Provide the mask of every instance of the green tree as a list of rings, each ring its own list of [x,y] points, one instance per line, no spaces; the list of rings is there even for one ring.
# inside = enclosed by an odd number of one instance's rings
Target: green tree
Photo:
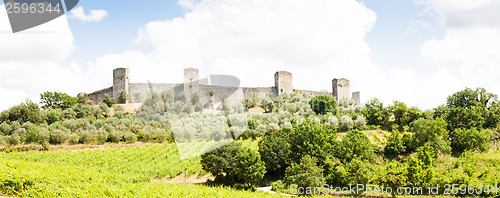
[[[386,126],[389,124],[390,112],[387,108],[385,108],[382,102],[376,98],[373,98],[368,101],[365,105],[365,107],[362,113],[366,117],[368,126],[369,125],[373,125]]]
[[[47,109],[60,109],[64,110],[70,108],[77,103],[77,99],[74,97],[68,95],[68,94],[60,92],[51,92],[47,91],[41,94],[40,95],[41,99],[40,104],[42,104],[42,108]]]
[[[260,142],[259,140],[259,152],[262,159],[265,163],[266,168],[269,175],[278,176],[284,175],[286,169],[290,164],[290,149],[289,136],[292,129],[285,127],[276,132],[270,133],[264,136]]]
[[[385,135],[387,142],[386,146],[384,148],[384,154],[388,157],[392,158],[397,156],[406,152],[406,146],[404,145],[403,136],[397,130],[393,130],[391,134],[392,135]]]
[[[408,108],[404,102],[401,102],[396,100],[389,108],[390,112],[393,114],[394,118],[394,124],[397,124],[400,128],[398,129],[402,132],[404,128],[409,126],[410,123],[420,118],[424,118],[428,117],[427,113],[425,112],[420,111],[418,108],[414,107]]]
[[[487,151],[489,147],[490,134],[490,130],[479,130],[475,128],[470,128],[472,129],[456,129],[454,133],[454,135],[451,139],[451,147],[455,150],[461,152],[465,151],[466,150],[470,150]]]
[[[289,167],[286,170],[284,181],[286,186],[292,188],[292,194],[311,194],[315,191],[306,191],[308,190],[293,192],[294,187],[296,189],[301,188],[305,189],[309,188],[310,189],[314,189],[314,187],[320,187],[324,184],[325,180],[323,176],[323,168],[317,164],[317,159],[308,155],[304,155],[300,160],[300,163],[294,163]]]
[[[38,124],[42,122],[41,111],[37,104],[33,103],[31,100],[27,100],[19,105],[12,107],[7,111],[8,113],[8,120],[12,122],[13,121],[18,121],[21,123],[30,122],[36,124]]]
[[[336,152],[336,156],[343,162],[349,162],[354,159],[359,159],[363,160],[374,161],[376,157],[374,150],[374,146],[371,142],[369,138],[362,132],[356,129],[348,132],[343,138],[341,144],[341,148]]]
[[[321,115],[328,113],[331,113],[336,114],[337,102],[334,97],[327,95],[319,95],[314,97],[309,101],[309,105],[310,105],[312,110],[318,114],[322,114]]]
[[[300,159],[306,155],[309,155],[318,159],[322,163],[327,157],[332,156],[335,151],[338,150],[338,145],[336,133],[326,125],[320,123],[310,119],[307,119],[300,124],[294,126],[289,139],[290,144],[291,158],[294,162],[298,163]]]
[[[419,147],[425,145],[423,144],[429,143],[433,147],[436,152],[449,153],[451,150],[450,143],[448,140],[448,131],[446,127],[447,123],[443,120],[439,119],[435,120],[431,120],[421,118],[411,123],[411,129],[414,133],[411,145],[411,150],[415,150]]]
[[[107,94],[105,94],[104,98],[100,100],[100,102],[105,103],[108,107],[112,107],[115,104],[117,104],[117,101],[113,98],[112,98]]]
[[[259,155],[253,151],[247,148],[245,148],[238,142],[233,142],[219,148],[204,154],[201,157],[202,168],[206,171],[211,173],[215,178],[215,182],[228,185],[233,185],[237,183],[241,183],[249,185],[253,185],[262,179],[265,173],[265,165],[260,159]]]

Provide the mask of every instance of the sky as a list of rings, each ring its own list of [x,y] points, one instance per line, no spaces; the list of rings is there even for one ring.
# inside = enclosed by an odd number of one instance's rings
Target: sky
[[[348,78],[351,82],[351,91],[360,91],[362,103],[376,97],[389,106],[394,100],[404,101],[408,106],[416,106],[423,110],[433,108],[445,103],[448,95],[466,88],[484,87],[490,92],[500,95],[500,11],[500,1],[488,0],[356,0],[192,0],[105,1],[93,0],[82,0],[71,12],[50,22],[19,33],[12,33],[4,5],[0,5],[0,110],[5,110],[28,99],[38,102],[40,93],[47,91],[61,91],[75,96],[82,91],[88,93],[112,86],[112,69],[125,66],[131,70],[131,82],[183,82],[183,69],[187,67],[199,68],[201,78],[209,74],[223,74],[236,76],[241,80],[242,86],[274,86],[274,72],[284,70],[293,73],[293,88],[298,89],[331,91],[331,79],[336,78]]]

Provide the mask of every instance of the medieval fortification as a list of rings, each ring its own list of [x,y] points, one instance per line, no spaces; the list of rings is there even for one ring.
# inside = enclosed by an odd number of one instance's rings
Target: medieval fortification
[[[199,93],[200,103],[206,107],[211,108],[214,103],[220,103],[224,97],[231,103],[239,102],[246,98],[250,98],[255,94],[262,98],[269,94],[276,96],[282,93],[290,94],[295,93],[304,96],[308,94],[313,96],[320,95],[331,95],[338,100],[345,98],[354,103],[360,103],[360,92],[350,92],[350,80],[343,78],[332,80],[332,93],[328,92],[301,90],[293,89],[293,82],[292,73],[285,71],[279,71],[275,73],[274,78],[275,84],[271,87],[242,87],[222,85],[211,85],[199,79],[199,70],[194,68],[188,68],[184,69],[184,83],[130,83],[130,70],[127,68],[118,68],[113,70],[113,86],[88,94],[89,99],[93,101],[97,104],[104,98],[106,94],[118,100],[118,96],[123,91],[128,97],[126,103],[142,103],[144,99],[151,91],[161,93],[171,91],[176,95],[182,92],[186,95],[186,100],[190,100],[192,94]]]

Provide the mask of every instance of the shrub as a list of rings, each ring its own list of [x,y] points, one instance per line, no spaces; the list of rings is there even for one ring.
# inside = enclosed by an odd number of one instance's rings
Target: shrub
[[[11,135],[12,127],[6,122],[4,122],[0,124],[0,133],[3,133],[3,135]]]
[[[387,157],[397,157],[397,156],[406,152],[406,147],[404,144],[403,139],[403,135],[400,134],[397,130],[393,130],[390,136],[388,135],[383,135],[386,137],[387,141],[386,145],[384,148],[384,153],[386,156]]]
[[[47,108],[54,109],[60,109],[64,110],[70,108],[77,103],[77,102],[76,98],[68,95],[69,94],[58,92],[48,92],[48,91],[41,94],[40,95],[41,99],[40,103],[42,104],[42,108],[49,109]]]
[[[259,152],[262,159],[265,163],[266,169],[269,174],[275,176],[280,176],[284,174],[286,169],[290,164],[290,151],[289,134],[291,133],[291,129],[287,128],[281,128],[278,132],[265,135],[259,143]]]
[[[118,143],[122,140],[124,135],[123,136],[123,132],[119,131],[114,131],[109,134],[109,138],[112,142],[117,143]]]
[[[20,144],[21,142],[21,138],[18,134],[14,134],[10,136],[6,136],[6,139],[9,144],[14,146]]]
[[[267,131],[270,132],[275,132],[279,130],[279,128],[278,124],[274,123],[271,123],[267,125]]]
[[[272,188],[270,189],[274,192],[283,192],[287,189],[286,188],[284,184],[281,180],[276,180],[278,181],[273,182],[271,185]]]
[[[44,111],[43,115],[42,113],[43,120],[47,122],[49,125],[56,122],[61,120],[63,115],[63,112],[59,109],[49,109],[45,111]]]
[[[366,126],[366,119],[363,115],[359,115],[359,117],[358,115],[355,121],[355,125],[357,129],[361,130],[365,128]]]
[[[325,125],[318,123],[309,119],[298,125],[297,124],[290,134],[289,140],[291,147],[290,146],[291,157],[292,161],[298,163],[301,158],[306,155],[309,155],[318,159],[321,164],[328,156],[333,156],[333,152],[337,151],[337,142],[336,133],[335,133]]]
[[[433,147],[436,152],[448,153],[451,151],[450,142],[447,140],[448,136],[447,123],[440,119],[434,120],[430,120],[421,118],[411,123],[411,130],[416,133],[413,136],[412,145],[411,143],[412,150],[416,150],[418,147],[422,146],[428,142]]]
[[[490,134],[490,130],[477,130],[476,128],[473,128],[469,129],[456,129],[452,138],[451,139],[451,147],[455,150],[461,152],[462,152],[466,150],[470,150],[487,151],[489,147]]]
[[[55,144],[59,144],[63,143],[67,140],[68,136],[67,132],[64,131],[59,129],[54,129],[56,130],[50,131],[50,143]]]
[[[39,138],[39,134],[41,130],[40,127],[36,125],[33,125],[29,127],[26,134],[26,142],[29,143],[38,142]]]
[[[356,129],[348,132],[343,138],[341,144],[341,149],[336,152],[336,156],[343,162],[349,162],[354,159],[360,159],[365,160],[374,161],[376,156],[374,152],[374,146],[371,142],[369,138],[363,133]]]
[[[120,90],[119,92],[118,99],[117,103],[123,104],[127,102],[128,97],[127,93],[123,90]]]
[[[203,169],[215,176],[215,182],[225,184],[243,183],[249,185],[255,184],[262,179],[265,173],[265,167],[258,154],[247,148],[244,148],[241,143],[233,142],[204,154],[201,157],[201,162]]]
[[[332,96],[326,95],[320,95],[312,98],[309,102],[309,104],[312,110],[318,114],[332,113],[336,113],[336,111],[337,101]]]
[[[42,121],[40,108],[39,108],[37,104],[33,103],[31,100],[27,100],[19,105],[12,107],[8,110],[8,118],[11,122],[15,121],[19,121],[20,123],[29,122],[36,124],[38,124]]]
[[[257,105],[255,101],[255,100],[250,99],[246,98],[245,100],[244,98],[244,103],[247,109],[253,108]]]
[[[79,134],[73,133],[68,136],[68,140],[70,144],[78,144],[79,142],[80,137],[77,135]]]
[[[202,112],[203,110],[204,109],[202,104],[200,103],[196,103],[194,109],[195,112]]]
[[[365,107],[363,111],[363,115],[366,117],[367,123],[367,124],[371,125],[375,125],[384,126],[388,124],[390,116],[390,111],[385,107],[384,106],[382,102],[376,98],[373,98],[368,101],[365,105]]]
[[[345,115],[341,117],[341,129],[345,131],[350,130],[353,128],[354,124],[354,123],[351,117],[347,115]]]
[[[105,94],[104,99],[100,100],[100,103],[104,103],[109,107],[110,107],[117,103],[117,101],[113,98],[112,98],[107,94]]]
[[[306,194],[306,190],[302,191],[296,190],[300,188],[305,189],[309,188],[310,189],[314,189],[314,187],[320,187],[324,184],[325,180],[323,176],[323,168],[317,165],[317,159],[311,156],[305,155],[300,159],[300,163],[294,163],[289,167],[286,170],[284,181],[285,185],[290,187],[292,194]],[[312,193],[320,193],[321,192],[312,191]]]
[[[128,143],[133,143],[137,141],[137,135],[133,133],[126,133],[124,136],[124,140]]]

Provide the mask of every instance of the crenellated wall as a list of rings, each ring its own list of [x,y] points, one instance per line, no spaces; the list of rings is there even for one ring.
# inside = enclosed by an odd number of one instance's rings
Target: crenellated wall
[[[127,102],[137,103],[141,103],[152,91],[158,93],[166,93],[170,91],[177,96],[181,92],[185,93],[187,102],[191,102],[191,96],[198,92],[200,99],[200,103],[206,107],[210,107],[222,102],[223,98],[227,98],[228,102],[233,103],[239,102],[246,98],[251,98],[255,93],[260,99],[270,94],[276,96],[282,93],[296,93],[302,96],[332,95],[338,99],[343,98],[347,98],[353,102],[360,103],[360,92],[353,92],[351,98],[349,80],[344,78],[332,80],[332,92],[322,91],[299,90],[293,89],[293,82],[292,73],[285,71],[279,71],[274,74],[275,87],[236,87],[220,86],[201,84],[200,82],[198,69],[192,68],[186,68],[184,71],[184,83],[130,83],[130,72],[128,68],[118,68],[113,71],[113,87],[108,88],[94,92],[89,94],[89,99],[93,101],[97,104],[107,94],[116,99],[121,90],[126,92],[128,96]]]

